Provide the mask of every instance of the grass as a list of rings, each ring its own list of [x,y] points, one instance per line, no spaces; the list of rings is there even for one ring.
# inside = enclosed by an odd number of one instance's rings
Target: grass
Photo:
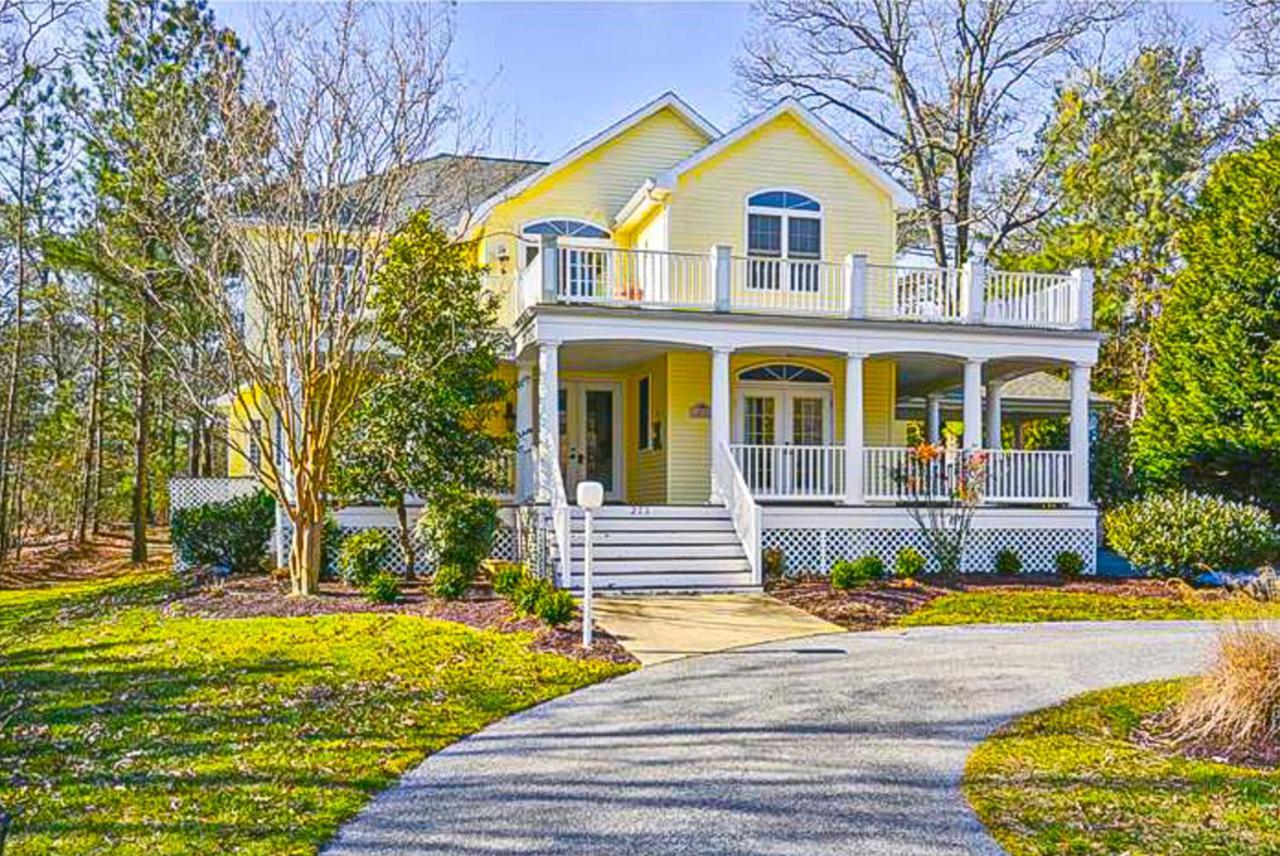
[[[40,589],[0,591],[0,806],[15,815],[6,855],[63,853],[181,854],[198,853],[311,854],[374,794],[427,755],[503,716],[628,669],[624,666],[531,652],[525,633],[502,634],[404,615],[371,614],[225,620],[166,617],[159,606],[174,584],[168,574],[155,571]]]
[[[1175,856],[1179,854],[1220,854],[1226,856],[1280,854],[1280,773],[1166,755],[1130,742],[1130,734],[1144,717],[1169,708],[1179,696],[1180,682],[1157,682],[1091,693],[1016,721],[980,745],[969,760],[963,790],[982,821],[1012,856],[1039,854],[1125,854],[1129,856]]]
[[[1051,590],[1020,590],[1000,589],[989,591],[971,591],[949,594],[932,601],[900,619],[899,623],[904,626],[1050,622],[1057,621],[1152,620],[1196,619],[1213,620],[1244,620],[1280,618],[1280,603],[1262,603],[1243,596],[1214,600],[1203,600],[1194,596],[1184,599]]]

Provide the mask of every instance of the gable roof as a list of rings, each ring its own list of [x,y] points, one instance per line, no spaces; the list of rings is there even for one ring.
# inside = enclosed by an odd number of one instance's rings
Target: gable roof
[[[909,208],[917,204],[913,194],[867,157],[850,144],[819,117],[794,98],[790,97],[779,102],[768,110],[748,120],[688,157],[657,178],[655,183],[657,187],[670,190],[674,188],[679,177],[691,169],[715,156],[781,116],[788,113],[871,179],[873,183],[890,195],[896,208]]]
[[[474,214],[470,219],[471,223],[481,222],[500,203],[517,196],[540,181],[552,175],[652,116],[665,109],[670,109],[703,134],[710,141],[721,137],[720,131],[672,91],[667,91],[630,114],[575,146],[559,158],[494,193],[475,209]]]

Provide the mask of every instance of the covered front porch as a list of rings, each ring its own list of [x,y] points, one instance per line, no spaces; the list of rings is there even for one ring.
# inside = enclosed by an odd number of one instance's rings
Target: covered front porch
[[[518,368],[516,430],[521,438],[516,489],[522,502],[571,502],[578,481],[601,481],[610,502],[635,506],[725,504],[727,487],[737,483],[758,504],[889,506],[906,501],[901,475],[909,465],[909,447],[921,439],[944,442],[944,405],[959,408],[945,424],[953,433],[950,449],[986,450],[983,503],[995,506],[1088,506],[1088,365],[1049,356],[964,357],[921,350],[838,354],[814,348],[780,346],[698,347],[685,342],[617,341],[540,341],[524,349]],[[1004,429],[1006,418],[1018,423],[1045,415],[1005,404],[1003,391],[1011,381],[1048,369],[1057,371],[1069,393],[1066,441],[1056,448],[1021,449]],[[956,460],[955,453],[930,466],[944,469]]]

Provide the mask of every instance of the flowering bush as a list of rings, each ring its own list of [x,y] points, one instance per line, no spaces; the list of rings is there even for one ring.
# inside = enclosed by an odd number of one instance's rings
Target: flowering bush
[[[939,445],[923,443],[909,449],[905,464],[893,474],[908,511],[919,527],[929,550],[942,573],[958,573],[960,569],[973,515],[982,498],[986,480],[987,454],[980,450],[949,450]]]
[[[1104,532],[1109,545],[1139,568],[1150,573],[1188,575],[1207,569],[1217,570],[1250,568],[1272,557],[1277,547],[1276,530],[1267,511],[1261,507],[1188,491],[1181,491],[1150,496],[1119,506],[1104,515]]]

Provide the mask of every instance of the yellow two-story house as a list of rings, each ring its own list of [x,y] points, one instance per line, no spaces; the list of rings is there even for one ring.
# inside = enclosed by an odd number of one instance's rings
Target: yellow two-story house
[[[976,257],[955,270],[896,264],[896,213],[915,204],[910,193],[800,104],[790,99],[724,133],[668,92],[549,163],[532,169],[466,213],[458,228],[473,240],[504,300],[503,321],[513,333],[514,426],[521,439],[513,497],[545,538],[542,558],[566,586],[580,581],[576,485],[590,479],[605,488],[597,581],[608,588],[748,589],[761,584],[763,551],[778,549],[792,570],[824,570],[836,559],[874,553],[891,562],[899,549],[923,543],[916,524],[903,506],[907,424],[895,418],[902,399],[926,400],[926,432],[939,439],[939,397],[962,389],[963,447],[987,449],[982,506],[974,518],[967,565],[988,570],[999,549],[1014,549],[1030,571],[1051,571],[1058,552],[1073,551],[1094,566],[1096,518],[1088,490],[1088,390],[1100,338],[1093,331],[1089,271],[1052,275],[994,271]],[[1002,393],[1005,382],[1050,367],[1070,376],[1070,449],[1032,451],[1002,447]]]

